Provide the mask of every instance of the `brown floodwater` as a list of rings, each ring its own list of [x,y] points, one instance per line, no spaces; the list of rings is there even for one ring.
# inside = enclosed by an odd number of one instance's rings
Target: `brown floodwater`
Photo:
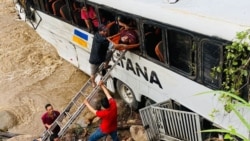
[[[11,120],[14,124],[8,130],[15,133],[37,135],[41,134],[44,129],[43,125],[41,121],[41,115],[45,112],[44,105],[50,102],[57,110],[62,111],[71,99],[80,89],[89,77],[71,64],[59,57],[54,47],[39,37],[34,30],[23,21],[17,20],[17,15],[14,8],[14,4],[12,0],[0,0],[0,112],[6,112],[10,114],[12,118]],[[9,121],[10,119],[5,120]]]

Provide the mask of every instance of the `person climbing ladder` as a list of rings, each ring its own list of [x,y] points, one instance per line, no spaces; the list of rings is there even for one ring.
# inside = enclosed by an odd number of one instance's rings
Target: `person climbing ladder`
[[[117,133],[117,108],[115,99],[113,99],[108,90],[103,83],[103,81],[101,80],[98,85],[100,86],[103,91],[105,95],[106,96],[102,99],[101,100],[101,104],[104,109],[101,110],[97,110],[92,107],[89,103],[87,99],[85,99],[83,103],[87,106],[89,110],[97,116],[101,118],[101,122],[99,127],[91,134],[88,140],[89,141],[96,141],[101,138],[105,136],[110,135],[111,136],[113,141],[119,141]]]

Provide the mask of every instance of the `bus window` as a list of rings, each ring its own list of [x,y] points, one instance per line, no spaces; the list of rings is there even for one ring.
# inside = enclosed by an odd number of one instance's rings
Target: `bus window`
[[[44,0],[44,5],[45,9],[49,14],[53,14],[52,4],[57,0]]]
[[[31,0],[26,2],[31,4],[29,5],[35,9],[40,10],[41,10],[41,8],[43,5],[43,3],[39,3],[42,1],[36,0]]]
[[[83,5],[81,8],[81,18],[85,23],[86,26],[88,30],[88,32],[91,32],[92,33],[97,31],[99,25],[98,16],[94,6],[89,5],[87,4],[88,5]]]
[[[140,47],[139,36],[139,32],[137,28],[137,25],[136,20],[127,16],[125,16],[119,15],[118,17],[117,15],[117,20],[114,22],[112,22],[116,25],[114,26],[118,26],[118,32],[115,32],[115,34],[111,36],[108,37],[108,39],[112,41],[116,46],[117,47],[121,49],[124,49],[124,44],[126,44],[126,49],[138,51],[139,45]]]
[[[160,27],[149,25],[151,24],[144,24],[143,29],[144,27],[144,45],[147,55],[154,59],[158,60],[162,62],[165,62],[164,55],[162,37],[162,29]]]
[[[87,28],[87,24],[86,26],[85,21],[81,19],[81,9],[84,5],[84,3],[81,3],[77,1],[70,2],[71,6],[70,4],[72,14],[73,22],[76,26],[77,25],[82,28]]]
[[[193,75],[195,66],[194,61],[194,54],[192,48],[193,47],[192,40],[192,36],[189,35],[185,33],[172,30],[168,30],[167,33],[168,44],[169,54],[169,62],[170,66],[172,66],[180,70],[185,72],[190,75]]]
[[[39,4],[40,8],[38,8],[42,11],[46,12],[47,11],[46,8],[45,1],[43,0],[38,0],[39,2]]]
[[[114,16],[113,12],[103,9],[99,9],[99,13],[100,19],[101,24],[106,25],[108,27],[109,31],[109,36],[111,36],[117,33],[118,33],[119,29],[119,26],[116,24],[114,23],[116,22],[115,15]]]
[[[60,8],[66,5],[66,4],[65,0],[57,0],[52,3],[52,7],[53,15],[57,16],[58,17],[62,17],[61,13],[60,12]]]
[[[137,25],[136,21],[132,18],[127,16],[119,15],[118,15],[117,19],[131,28],[136,29],[137,29]]]
[[[202,68],[203,76],[202,74],[203,82],[204,84],[210,87],[214,88],[218,88],[220,87],[221,79],[221,74],[217,74],[215,79],[211,76],[211,72],[212,68],[220,65],[220,60],[222,52],[222,46],[213,42],[209,41],[203,41],[201,45],[202,49]]]
[[[59,8],[60,16],[63,20],[70,22],[72,21],[72,18],[70,10],[71,10],[71,6],[66,4],[63,5]]]

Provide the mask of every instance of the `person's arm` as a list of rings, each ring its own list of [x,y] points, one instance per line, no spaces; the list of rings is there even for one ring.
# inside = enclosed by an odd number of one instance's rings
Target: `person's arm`
[[[99,85],[102,89],[106,96],[108,100],[112,98],[112,97],[109,92],[108,90],[103,83],[102,79],[99,83]]]
[[[138,42],[137,44],[125,45],[125,48],[123,49],[131,49],[139,47],[140,44]]]
[[[127,45],[125,44],[117,44],[113,43],[113,45],[114,49],[119,50],[124,50],[125,49]]]
[[[48,129],[52,126],[46,123],[44,123],[44,126],[48,128]]]
[[[86,25],[89,30],[91,29],[91,24],[89,19],[86,19],[84,20]]]
[[[89,22],[91,22],[87,13],[87,8],[86,7],[82,7],[81,10],[81,19],[84,20],[85,23],[88,29],[91,30],[91,23]]]
[[[105,26],[108,28],[109,29],[114,25],[116,21],[113,21],[109,23]]]
[[[125,28],[123,29],[129,29],[130,27],[124,23],[120,21],[118,21],[120,27],[121,26]]]
[[[113,44],[114,48],[117,50],[126,50],[135,48],[139,47],[140,44],[138,42],[137,44],[133,44],[129,45],[125,44]]]
[[[96,110],[91,106],[87,100],[86,98],[83,103],[85,104],[92,113],[96,114],[97,110]]]
[[[46,128],[47,127],[48,129],[52,126],[48,124],[44,124]]]
[[[118,33],[112,36],[108,37],[107,36],[107,40],[111,43],[112,47],[110,48],[119,49],[117,50],[121,50],[124,48],[121,48],[122,46],[116,43],[120,42],[118,41],[120,37],[119,38],[120,34],[121,33]]]
[[[47,114],[44,114],[41,119],[42,119],[42,121],[45,127],[47,127],[48,129],[52,126],[46,123],[46,119],[45,115]]]
[[[112,36],[107,37],[108,40],[112,42],[113,42],[112,39],[118,37],[116,36],[120,36],[120,33],[118,33]]]

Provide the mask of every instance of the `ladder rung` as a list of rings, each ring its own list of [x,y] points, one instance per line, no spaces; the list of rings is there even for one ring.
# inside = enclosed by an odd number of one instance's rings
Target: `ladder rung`
[[[76,103],[78,102],[72,101],[73,104],[78,108],[80,104]]]
[[[57,125],[59,125],[60,128],[64,127],[63,126],[63,124],[59,121],[57,120],[55,121]]]
[[[91,84],[91,81],[87,81],[87,84]]]
[[[86,94],[85,93],[81,91],[80,93],[82,96],[86,96]]]
[[[50,129],[47,129],[46,132],[50,135],[54,134],[53,133]]]
[[[65,114],[67,117],[68,115],[70,119],[72,116],[69,112],[65,112]]]
[[[89,91],[89,87],[91,87],[92,89],[91,80],[90,78],[84,85],[81,89],[70,102],[68,106],[66,107],[65,111],[60,114],[58,118],[55,122],[55,124],[51,127],[51,129],[46,130],[44,134],[43,133],[42,141],[46,141],[51,134],[53,134],[52,130],[56,127],[54,125],[57,125],[62,128],[61,129],[59,133],[59,136],[65,135],[64,134],[67,129],[80,114],[81,112],[87,106],[80,102],[80,101],[82,97],[80,96],[84,96],[84,97],[89,99],[91,103],[91,100],[94,96],[99,90],[101,88],[97,85],[95,88],[94,87],[90,93],[86,93]],[[112,67],[107,71],[105,75],[101,77],[102,82],[106,82],[109,76],[111,71],[125,55],[126,51],[124,51],[118,58],[114,63]],[[103,69],[104,65],[104,63],[103,63],[99,66],[98,71],[99,72]],[[70,112],[71,109],[74,104],[77,108],[76,110],[74,107],[75,112],[71,113]],[[64,124],[62,123],[63,119],[67,116],[69,117],[69,120],[64,122]]]

